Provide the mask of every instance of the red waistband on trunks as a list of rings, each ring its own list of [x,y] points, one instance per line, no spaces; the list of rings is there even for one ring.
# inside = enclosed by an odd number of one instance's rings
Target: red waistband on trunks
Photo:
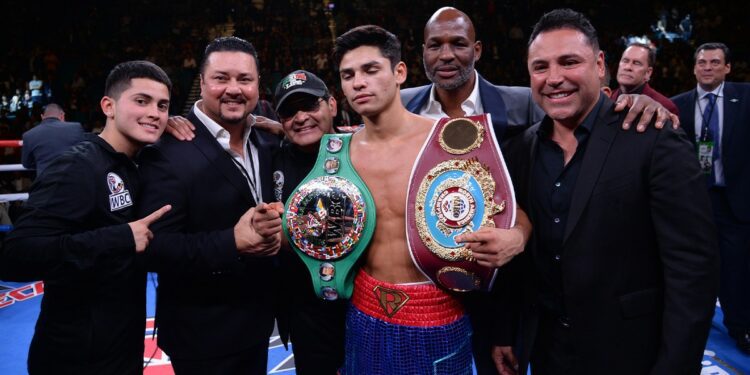
[[[364,313],[386,322],[400,325],[426,327],[446,325],[460,319],[464,314],[463,306],[458,300],[446,292],[438,288],[434,284],[404,285],[392,284],[375,279],[360,269],[354,283],[354,291],[351,300],[353,305]]]

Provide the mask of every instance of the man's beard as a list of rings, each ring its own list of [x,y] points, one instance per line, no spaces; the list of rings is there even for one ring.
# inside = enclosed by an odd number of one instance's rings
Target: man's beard
[[[436,76],[434,72],[429,70],[425,62],[424,65],[424,69],[428,79],[439,88],[448,91],[456,89],[462,86],[467,83],[470,79],[474,71],[474,65],[473,63],[465,68],[459,67],[457,76],[446,82],[444,81],[440,82],[436,80]]]
[[[226,116],[222,113],[220,113],[220,117],[223,123],[230,125],[232,125],[243,124],[247,122],[247,117],[248,119],[249,114],[244,115],[240,117],[231,116]]]

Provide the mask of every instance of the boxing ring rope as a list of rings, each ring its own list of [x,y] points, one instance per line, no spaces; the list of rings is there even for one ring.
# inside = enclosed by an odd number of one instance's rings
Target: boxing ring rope
[[[0,140],[0,147],[5,147],[18,148],[22,147],[24,141],[20,140]]]
[[[11,194],[0,194],[0,202],[22,201],[24,201],[28,199],[28,193],[13,193]]]
[[[4,165],[0,165],[0,172],[25,171],[30,169],[25,168],[22,164],[6,164]]]
[[[13,193],[9,194],[0,194],[0,203],[4,202],[19,201],[24,201],[28,199],[28,193]],[[0,165],[0,172],[10,172],[25,171],[29,170],[21,164],[6,164],[4,165]],[[9,148],[20,148],[24,145],[22,140],[0,140],[0,148],[6,147]],[[7,232],[12,229],[12,225],[0,225],[0,232]]]

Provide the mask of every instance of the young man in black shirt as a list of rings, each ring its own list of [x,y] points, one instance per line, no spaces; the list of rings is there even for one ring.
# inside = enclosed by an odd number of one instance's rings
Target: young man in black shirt
[[[133,159],[141,148],[158,140],[166,126],[170,97],[171,81],[162,69],[148,61],[132,61],[117,65],[109,74],[101,107],[106,117],[105,129],[99,136],[91,135],[55,160],[35,182],[15,228],[8,236],[0,253],[0,279],[18,281],[45,280],[45,293],[29,352],[28,369],[30,374],[142,374],[145,318],[145,273],[137,263],[137,254],[143,252],[153,236],[148,227],[170,209],[169,204],[137,221],[134,204],[139,194],[138,171]]]

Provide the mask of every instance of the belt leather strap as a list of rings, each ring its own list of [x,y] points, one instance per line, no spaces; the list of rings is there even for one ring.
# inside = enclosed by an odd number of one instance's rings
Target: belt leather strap
[[[482,227],[510,228],[514,225],[516,208],[513,187],[488,114],[454,119],[444,118],[437,122],[419,154],[411,175],[407,200],[407,237],[411,256],[418,268],[437,285],[453,291],[488,290],[492,288],[497,269],[480,266],[465,247],[454,240],[456,236],[469,231],[477,231]]]
[[[335,300],[341,298],[351,298],[355,273],[355,264],[366,248],[374,232],[376,219],[374,202],[372,196],[364,183],[353,168],[349,155],[350,135],[335,134],[323,136],[315,166],[290,196],[286,203],[282,226],[291,246],[304,262],[311,275],[315,294],[326,300]]]

